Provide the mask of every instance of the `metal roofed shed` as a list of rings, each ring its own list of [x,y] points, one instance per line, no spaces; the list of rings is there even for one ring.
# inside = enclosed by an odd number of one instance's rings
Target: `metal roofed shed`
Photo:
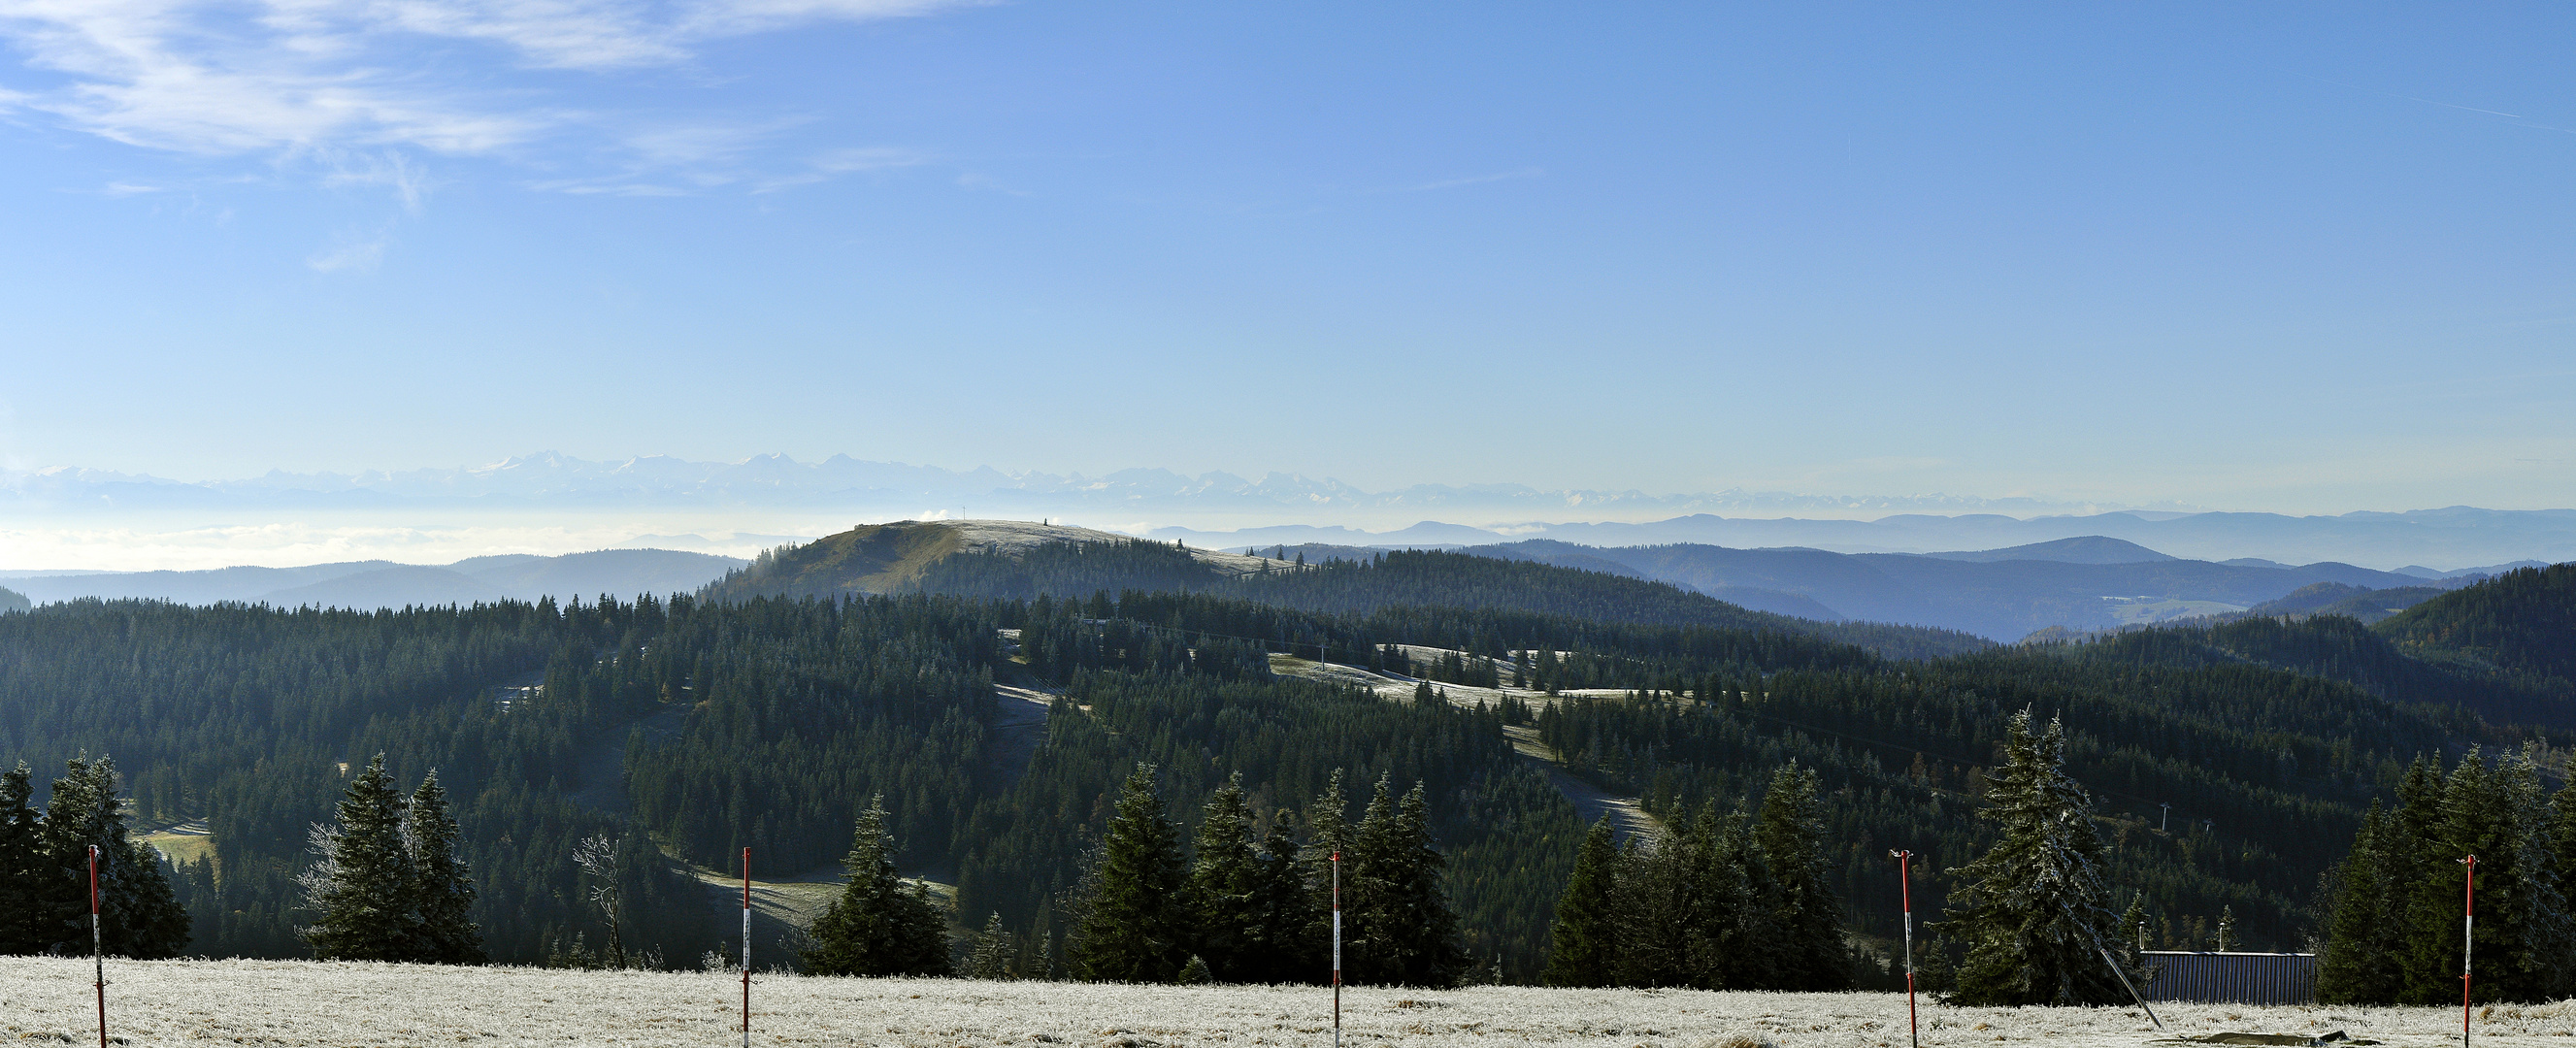
[[[2315,1003],[2317,955],[2309,953],[2272,953],[2145,951],[2139,955],[2153,975],[2141,993],[2149,1001],[2260,1005],[2307,1005]]]

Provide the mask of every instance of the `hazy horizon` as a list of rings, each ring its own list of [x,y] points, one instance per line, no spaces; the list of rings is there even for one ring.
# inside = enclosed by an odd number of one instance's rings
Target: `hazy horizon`
[[[2576,15],[2559,8],[1680,6],[1621,8],[1070,6],[916,0],[517,5],[156,1],[0,10],[0,226],[19,247],[0,260],[9,383],[0,390],[0,469],[75,467],[196,480],[493,462],[540,447],[595,461],[654,454],[726,462],[771,452],[1097,476],[1132,467],[1335,479],[1367,491],[1504,482],[1546,491],[1910,493],[2307,513],[2470,505],[2519,510],[2576,505],[2576,367],[2567,356],[2571,70],[2551,48]]]
[[[379,470],[356,474],[259,473],[198,483],[78,468],[0,472],[0,572],[191,570],[237,566],[289,567],[367,559],[431,565],[496,554],[556,555],[600,549],[654,547],[741,557],[863,523],[902,519],[1040,519],[1205,545],[1316,541],[1353,544],[1478,544],[1544,537],[1600,546],[1686,541],[1739,546],[1810,546],[1842,552],[1919,552],[1995,548],[2082,534],[2085,521],[2113,512],[2154,524],[2207,513],[2246,519],[2225,529],[2152,528],[2125,536],[2171,554],[2202,559],[2340,560],[2386,570],[2410,565],[2447,571],[2532,558],[2576,557],[2576,514],[2458,507],[2371,507],[2340,514],[2282,514],[2263,509],[2082,503],[2027,496],[1833,494],[1736,490],[1693,492],[1547,490],[1520,484],[1426,485],[1379,490],[1287,473],[1186,475],[1147,466],[1084,477],[987,467],[958,471],[837,456],[814,463],[771,454],[728,463],[659,458],[594,461],[541,452],[477,466]],[[2439,539],[2410,537],[2434,523],[2448,530]]]

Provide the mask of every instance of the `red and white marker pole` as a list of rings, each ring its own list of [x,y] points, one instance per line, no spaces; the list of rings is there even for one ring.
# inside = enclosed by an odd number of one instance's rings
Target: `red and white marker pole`
[[[2463,1048],[2467,1048],[2471,1031],[2471,999],[2470,995],[2474,928],[2473,906],[2474,902],[2474,875],[2477,858],[2472,854],[2458,861],[2466,867],[2464,898],[2463,1011]]]
[[[1335,1048],[1341,1048],[1341,1014],[1340,1001],[1342,981],[1342,915],[1339,901],[1338,880],[1339,854],[1337,849],[1330,856],[1332,875],[1332,973],[1334,1040]]]
[[[1910,898],[1910,850],[1892,850],[1890,855],[1899,862],[1903,920],[1904,959],[1908,989],[1909,1025],[1912,1043],[1919,1048],[1919,1023],[1916,1006],[1916,968],[1911,953],[1911,938],[1913,927]]]
[[[103,940],[100,922],[100,910],[98,886],[98,871],[99,849],[95,844],[88,847],[90,910],[93,944],[99,1039],[101,1048],[107,1048],[107,1037],[104,1005]]]
[[[744,1048],[749,1048],[751,967],[751,894],[749,868],[751,848],[745,847],[742,856],[743,890],[742,925],[742,1027]]]

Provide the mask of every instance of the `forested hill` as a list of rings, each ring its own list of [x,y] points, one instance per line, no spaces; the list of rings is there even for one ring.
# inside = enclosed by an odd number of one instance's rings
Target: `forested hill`
[[[1171,544],[1034,537],[932,549],[938,530],[914,528],[770,557],[733,582],[809,585],[819,594],[492,604],[369,613],[80,600],[0,616],[0,767],[24,758],[45,778],[75,755],[112,755],[125,778],[136,830],[203,821],[212,851],[172,869],[200,954],[294,956],[308,826],[329,818],[346,769],[381,751],[402,783],[440,771],[481,893],[473,913],[496,960],[540,962],[575,935],[606,936],[570,855],[587,836],[622,841],[617,874],[632,906],[626,944],[686,965],[721,933],[689,871],[729,872],[746,846],[762,871],[828,871],[848,847],[856,810],[883,795],[904,873],[954,883],[961,924],[999,919],[1027,944],[1064,942],[1063,901],[1137,761],[1153,762],[1171,818],[1188,827],[1219,784],[1239,772],[1252,812],[1293,846],[1313,826],[1356,817],[1373,783],[1421,784],[1469,948],[1516,980],[1534,979],[1583,828],[1561,776],[1638,801],[1667,824],[1756,802],[1764,780],[1788,761],[1818,772],[1832,885],[1855,932],[1890,937],[1888,848],[1916,850],[1924,899],[1993,838],[1979,801],[2007,717],[2022,708],[2066,722],[2068,769],[2093,792],[2115,891],[2142,895],[2164,945],[2205,946],[2217,915],[2232,911],[2248,947],[2294,948],[2313,930],[2316,885],[2415,756],[2568,741],[2530,725],[2565,722],[2535,686],[2566,675],[2567,568],[2517,573],[2425,604],[2372,630],[2346,618],[2261,619],[1914,659],[1637,579],[1449,554],[1399,554],[1331,564],[1215,560]],[[834,587],[892,571],[907,592],[856,597]],[[1337,813],[1324,795],[1337,772],[1350,787]],[[1556,755],[1558,768],[1515,750],[1515,739]]]
[[[2317,878],[2412,756],[2522,738],[2459,711],[2402,702],[2332,675],[2257,664],[2240,652],[2160,650],[2147,641],[1987,651],[1927,662],[1891,662],[1849,646],[1781,632],[1608,622],[1511,610],[1389,605],[1332,615],[1200,592],[1131,592],[1078,599],[990,600],[935,596],[523,605],[354,613],[85,601],[0,617],[0,756],[50,768],[83,751],[116,756],[143,825],[205,820],[214,854],[174,871],[195,926],[192,954],[297,955],[294,873],[307,862],[305,827],[329,817],[343,763],[380,751],[406,783],[437,767],[456,804],[494,958],[535,962],[575,932],[602,937],[569,854],[593,833],[621,839],[635,913],[628,943],[685,964],[716,930],[666,856],[724,871],[747,845],[771,871],[826,868],[847,849],[854,811],[882,793],[909,872],[953,878],[964,924],[996,912],[1029,943],[1063,940],[1057,893],[1072,883],[1126,772],[1140,759],[1158,764],[1172,817],[1189,825],[1212,788],[1237,771],[1260,816],[1299,833],[1336,769],[1352,784],[1347,819],[1376,779],[1424,783],[1469,945],[1516,980],[1534,978],[1582,827],[1567,799],[1505,739],[1505,728],[1532,727],[1576,775],[1636,796],[1666,819],[1754,798],[1770,770],[1791,759],[1821,772],[1834,887],[1855,930],[1888,937],[1886,848],[1923,853],[1928,897],[1990,837],[1976,800],[2006,715],[2025,706],[2067,719],[2072,770],[2091,787],[2114,840],[2113,885],[2141,893],[2177,943],[2200,943],[2224,906],[2256,947],[2297,945]],[[1390,702],[1364,689],[1272,676],[1273,651],[1393,669],[1526,684],[1503,703]],[[1382,661],[1396,644],[1506,657],[1462,666]],[[1041,725],[996,683],[1055,692]],[[624,738],[624,773],[587,756]]]
[[[2521,568],[2418,604],[2377,624],[2375,630],[2409,652],[2468,674],[2492,676],[2523,689],[2576,701],[2576,563],[2564,563],[2544,568]]]
[[[29,598],[17,592],[0,586],[0,613],[28,610],[31,606]]]
[[[1982,649],[1991,643],[1971,635],[1935,628],[1811,620],[1750,610],[1666,583],[1600,571],[1447,552],[1407,551],[1306,563],[1220,553],[1075,529],[1023,530],[996,541],[978,529],[994,527],[989,521],[953,525],[909,522],[858,528],[805,545],[774,550],[701,592],[706,600],[876,592],[925,592],[988,598],[1079,597],[1130,590],[1203,592],[1320,613],[1363,613],[1398,606],[1523,612],[1608,623],[1780,632],[1858,646],[1891,658],[1933,657]]]

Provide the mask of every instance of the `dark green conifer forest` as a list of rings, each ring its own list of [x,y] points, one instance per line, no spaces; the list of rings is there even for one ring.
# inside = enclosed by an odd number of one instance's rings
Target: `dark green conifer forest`
[[[702,595],[356,612],[86,601],[0,616],[0,758],[40,769],[112,753],[118,810],[134,832],[202,821],[213,843],[206,857],[152,867],[186,918],[185,953],[309,957],[308,838],[380,752],[389,783],[437,782],[473,892],[460,905],[490,960],[534,964],[611,938],[601,878],[617,890],[621,949],[664,964],[688,964],[732,935],[712,880],[734,874],[745,846],[761,872],[839,871],[855,828],[878,842],[850,920],[924,926],[878,890],[887,869],[956,886],[940,916],[966,970],[1112,978],[1323,979],[1327,938],[1318,862],[1340,849],[1354,981],[1719,985],[1737,977],[1692,961],[1726,942],[1788,941],[1766,964],[1806,985],[1888,986],[1897,921],[1892,846],[1917,852],[1917,895],[1937,900],[2002,831],[1977,813],[2005,765],[2013,714],[2061,722],[2064,771],[2089,792],[2108,898],[2137,899],[2151,948],[2208,948],[2223,916],[2248,949],[2285,949],[2418,923],[2347,917],[2352,898],[2403,916],[2431,860],[2391,842],[2491,832],[2427,822],[2428,761],[2446,792],[2470,751],[2557,754],[2550,663],[2515,632],[2553,575],[2524,572],[2437,599],[2373,628],[2329,616],[2135,632],[2091,642],[1999,648],[1889,628],[1803,624],[1612,576],[1448,554],[1405,554],[1218,579],[1162,543],[924,553],[894,535],[906,592],[858,596],[789,554],[770,558]],[[0,886],[13,898],[52,898],[42,778],[0,784]],[[1670,846],[1599,842],[1552,774],[1639,798]],[[1145,940],[1117,945],[1086,926],[1132,869],[1156,879]],[[2394,937],[2356,961],[2356,998],[2404,993],[2421,943]],[[2501,837],[2534,884],[2556,877],[2569,837],[2553,823]],[[1634,913],[1687,913],[1698,940],[1637,941]],[[2511,786],[2458,787],[2516,811],[2533,826],[2519,771]],[[577,847],[610,840],[615,860],[585,874]],[[754,584],[783,577],[802,591],[764,597]],[[1963,939],[1926,969],[1965,960]],[[1551,957],[1552,932],[1582,951]]]

